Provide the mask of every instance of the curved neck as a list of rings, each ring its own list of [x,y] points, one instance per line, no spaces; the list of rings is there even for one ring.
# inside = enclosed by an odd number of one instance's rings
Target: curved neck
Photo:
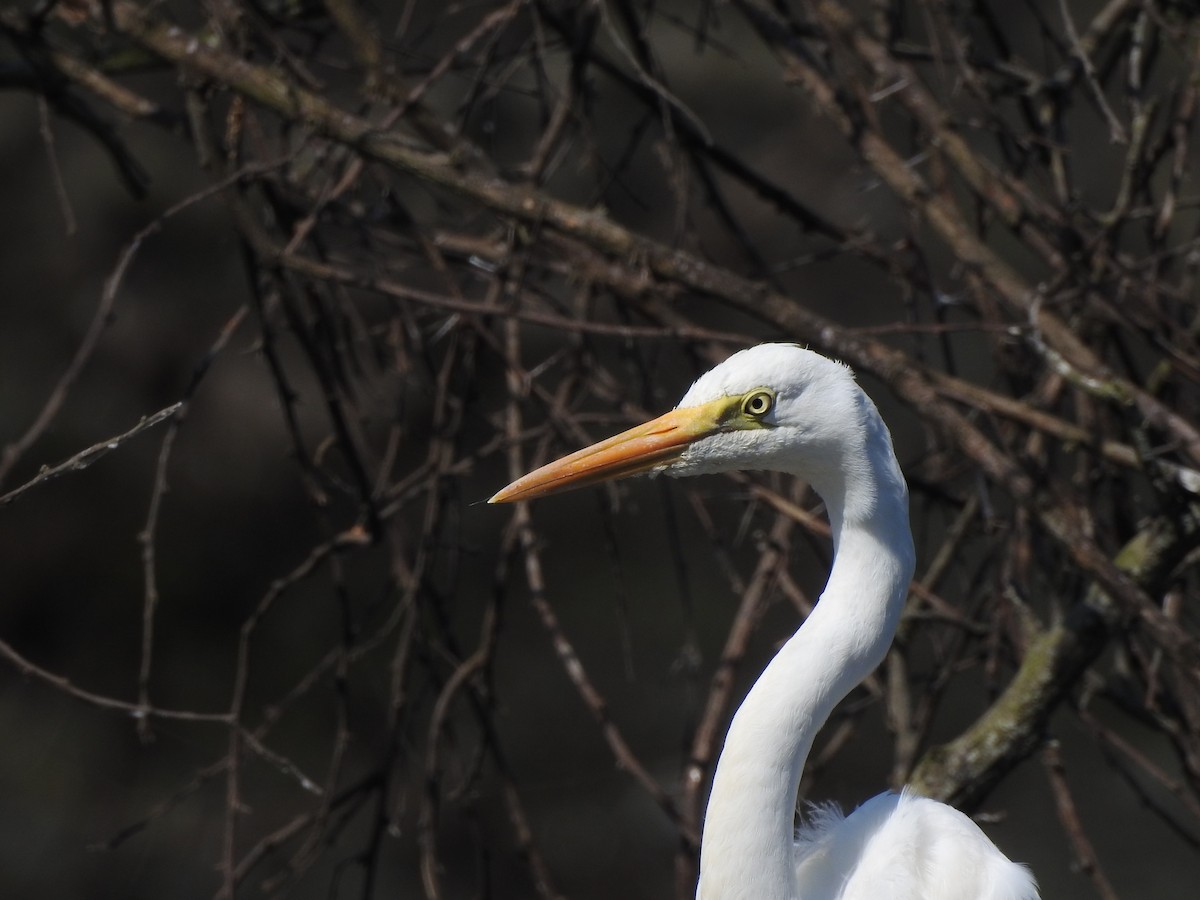
[[[715,773],[703,832],[698,900],[798,900],[793,849],[796,799],[802,770],[816,734],[838,703],[880,663],[892,641],[914,566],[907,491],[885,428],[874,414],[883,441],[869,429],[867,446],[854,473],[811,480],[825,501],[833,529],[835,555],[828,582],[816,607],[793,637],[788,640],[752,688],[733,719]]]

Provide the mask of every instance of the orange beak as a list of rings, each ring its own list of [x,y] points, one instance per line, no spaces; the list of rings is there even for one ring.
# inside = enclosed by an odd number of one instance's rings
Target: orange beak
[[[530,499],[649,471],[677,460],[692,443],[720,429],[729,409],[729,398],[722,399],[698,406],[673,410],[662,416],[552,462],[513,482],[490,498],[489,503],[499,503]]]

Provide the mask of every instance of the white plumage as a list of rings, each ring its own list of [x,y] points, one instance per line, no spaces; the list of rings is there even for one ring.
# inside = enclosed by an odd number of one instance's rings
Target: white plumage
[[[733,718],[716,770],[703,830],[698,900],[1037,900],[1036,885],[1025,867],[1010,862],[968,817],[946,805],[907,793],[878,795],[845,818],[833,807],[817,807],[796,833],[795,802],[801,773],[815,735],[835,706],[881,662],[894,636],[915,562],[908,516],[908,493],[886,425],[847,367],[792,344],[767,344],[737,353],[699,378],[672,412],[536,470],[498,493],[491,502],[525,499],[594,482],[651,470],[681,476],[741,469],[770,469],[806,479],[825,501],[836,551],[828,582],[814,611],[765,669]]]
[[[797,896],[803,899],[836,897],[842,900],[878,900],[882,898],[922,898],[926,900],[1028,900],[1037,894],[1028,870],[1009,861],[986,837],[971,819],[952,807],[905,791],[899,794],[889,792],[872,797],[847,819],[832,805],[810,814],[806,828],[801,828],[796,838]]]

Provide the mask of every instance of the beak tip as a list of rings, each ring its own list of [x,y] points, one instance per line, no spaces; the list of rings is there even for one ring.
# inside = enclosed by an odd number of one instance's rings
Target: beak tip
[[[512,485],[509,485],[492,495],[486,502],[490,505],[501,504],[511,502],[513,499]]]

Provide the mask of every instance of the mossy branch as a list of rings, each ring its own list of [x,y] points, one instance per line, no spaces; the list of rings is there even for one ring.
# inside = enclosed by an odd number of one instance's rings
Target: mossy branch
[[[1049,719],[1087,668],[1095,662],[1115,632],[1129,619],[1104,589],[1093,584],[1082,601],[1071,607],[1061,621],[1048,627],[1031,639],[1017,672],[1003,693],[973,725],[952,741],[928,750],[913,771],[908,784],[921,794],[968,808],[977,805],[1006,773],[1036,750],[1044,740]],[[1197,535],[1181,528],[1179,522],[1162,518],[1153,520],[1126,543],[1113,562],[1149,594],[1158,592],[1171,569],[1198,545]]]

